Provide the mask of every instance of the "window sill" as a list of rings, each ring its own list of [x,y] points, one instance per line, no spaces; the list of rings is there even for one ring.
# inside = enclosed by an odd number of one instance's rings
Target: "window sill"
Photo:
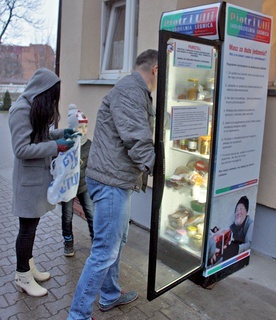
[[[121,79],[98,79],[92,80],[93,79],[89,80],[79,80],[76,82],[80,85],[101,85],[105,86],[114,85]]]

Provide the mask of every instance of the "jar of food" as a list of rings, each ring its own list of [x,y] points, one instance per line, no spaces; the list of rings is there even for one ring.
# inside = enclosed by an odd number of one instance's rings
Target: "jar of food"
[[[185,139],[181,140],[180,141],[180,149],[185,150],[187,150],[187,140]]]
[[[187,96],[187,100],[197,100],[198,92],[198,79],[193,78],[189,78],[188,81]]]
[[[173,147],[176,148],[180,148],[180,140],[173,140]]]
[[[209,155],[210,153],[210,147],[211,137],[209,136],[202,136],[201,139],[200,153],[203,155]]]
[[[193,152],[197,151],[198,141],[198,139],[196,138],[189,138],[188,141],[188,143],[187,147],[188,151]]]

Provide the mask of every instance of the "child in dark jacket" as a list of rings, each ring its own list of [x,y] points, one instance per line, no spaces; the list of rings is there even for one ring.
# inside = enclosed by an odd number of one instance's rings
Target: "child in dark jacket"
[[[87,137],[88,125],[88,120],[84,113],[79,110],[76,105],[70,103],[69,107],[68,120],[68,127],[82,133],[81,140],[81,155],[80,174],[80,178],[79,185],[77,193],[77,197],[83,209],[88,225],[90,236],[92,241],[94,236],[93,229],[93,203],[91,199],[87,190],[85,179],[85,171],[87,163],[91,142]],[[64,238],[64,255],[68,257],[74,256],[74,239],[72,227],[73,215],[73,209],[74,199],[67,202],[61,202],[62,210],[62,234]]]

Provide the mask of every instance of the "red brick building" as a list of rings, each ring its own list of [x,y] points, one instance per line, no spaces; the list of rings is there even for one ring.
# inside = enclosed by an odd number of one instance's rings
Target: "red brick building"
[[[49,45],[35,44],[31,44],[28,46],[18,46],[6,45],[0,44],[0,84],[5,84],[9,83],[18,84],[22,84],[27,83],[30,78],[37,68],[41,67],[45,67],[53,71],[54,71],[55,61],[55,54],[53,50]]]

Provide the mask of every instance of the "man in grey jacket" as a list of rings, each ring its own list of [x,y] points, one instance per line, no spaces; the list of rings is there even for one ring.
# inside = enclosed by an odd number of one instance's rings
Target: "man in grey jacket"
[[[122,249],[127,240],[128,229],[130,214],[130,197],[134,190],[138,192],[144,187],[147,175],[153,172],[155,157],[153,142],[153,124],[155,112],[152,103],[151,93],[157,88],[158,54],[157,50],[147,50],[137,57],[134,72],[120,80],[103,99],[102,104],[98,112],[95,129],[86,172],[86,180],[89,192],[94,204],[94,239],[90,256],[87,260],[78,283],[70,311],[68,319],[90,319],[93,309],[93,304],[99,292],[100,294],[99,307],[101,311],[107,311],[117,306],[127,304],[137,299],[138,295],[135,291],[124,293],[118,284],[120,256]]]

